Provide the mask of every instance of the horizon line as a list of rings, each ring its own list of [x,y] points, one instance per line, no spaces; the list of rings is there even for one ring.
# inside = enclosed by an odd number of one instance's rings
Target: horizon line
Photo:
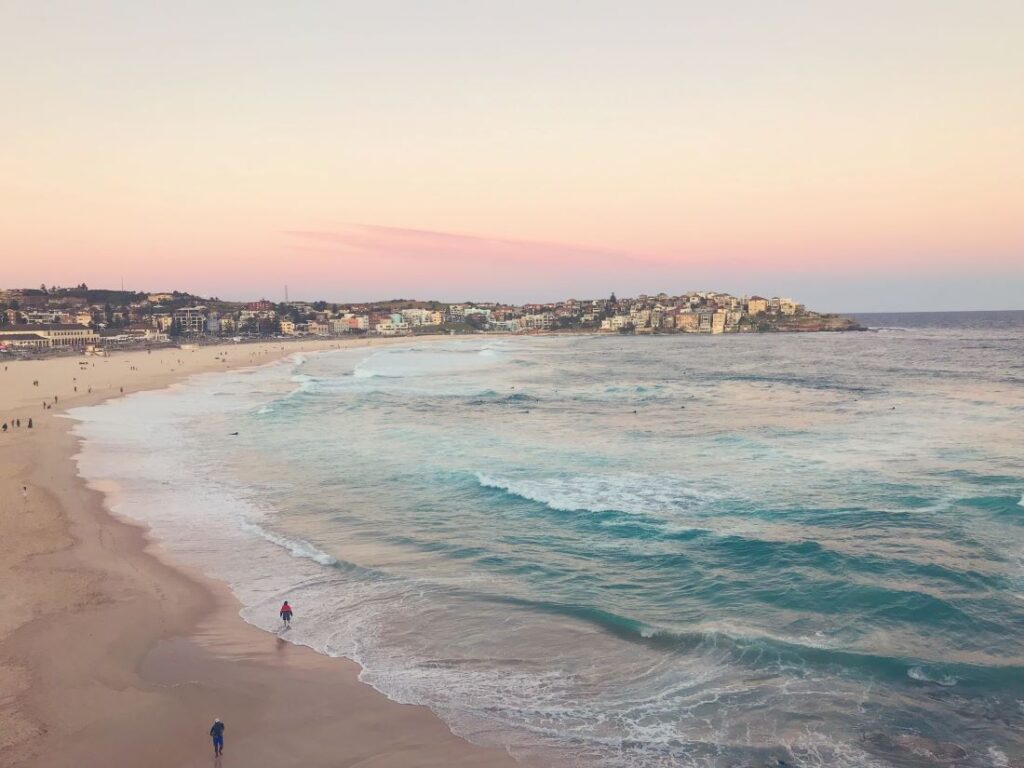
[[[532,300],[519,302],[499,300],[466,300],[424,299],[408,297],[396,297],[384,299],[335,300],[321,298],[313,299],[290,298],[286,301],[276,301],[263,295],[258,298],[231,299],[212,295],[204,296],[186,291],[173,290],[142,290],[118,288],[90,287],[84,290],[97,291],[126,292],[140,294],[177,293],[197,298],[235,303],[248,303],[265,300],[275,304],[306,303],[322,302],[339,305],[376,304],[405,301],[422,303],[457,304],[502,304],[512,306],[522,306],[528,304],[557,304],[568,300],[583,301],[593,301],[602,299],[591,297],[578,298],[570,296],[562,299],[543,301]],[[1024,307],[993,309],[987,308],[929,309],[815,310],[811,310],[820,314],[857,315],[886,314],[934,314],[1024,312]],[[665,294],[671,297],[685,295],[689,293],[720,293],[732,296],[736,295],[725,291],[689,291],[678,294]],[[35,291],[39,288],[0,288],[0,292]],[[81,290],[76,286],[53,286],[54,290]],[[658,294],[649,294],[615,297],[619,299],[631,299],[643,295],[649,298]],[[756,293],[743,295],[764,297]]]

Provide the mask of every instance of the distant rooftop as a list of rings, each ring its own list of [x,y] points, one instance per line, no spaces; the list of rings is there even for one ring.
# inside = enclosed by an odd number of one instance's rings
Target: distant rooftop
[[[89,330],[87,326],[75,323],[68,324],[62,323],[32,323],[24,326],[27,329],[34,331],[49,330],[47,331],[64,330]]]
[[[14,341],[37,340],[45,340],[45,337],[34,333],[4,333],[2,337],[4,341]]]

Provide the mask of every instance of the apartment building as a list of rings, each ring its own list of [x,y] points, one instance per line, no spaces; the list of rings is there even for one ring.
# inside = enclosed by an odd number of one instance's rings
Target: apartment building
[[[191,307],[184,307],[174,310],[173,316],[175,322],[180,329],[182,334],[191,336],[200,335],[206,331],[207,313],[205,306],[195,306]]]

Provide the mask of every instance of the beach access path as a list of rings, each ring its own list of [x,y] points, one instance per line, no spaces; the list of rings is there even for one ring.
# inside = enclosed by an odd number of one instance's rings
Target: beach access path
[[[239,617],[237,601],[225,586],[169,562],[143,528],[115,518],[105,509],[101,489],[88,488],[76,472],[77,441],[61,411],[146,389],[163,388],[191,374],[264,364],[294,353],[367,344],[409,344],[409,338],[377,341],[329,339],[115,353],[108,357],[76,356],[0,362],[0,421],[8,421],[8,432],[0,434],[0,767],[65,768],[99,765],[206,766],[214,761],[208,729],[216,716],[227,724],[224,764],[260,768],[487,766],[495,768],[517,764],[501,749],[478,747],[456,736],[427,708],[395,703],[358,681],[359,666],[347,660],[331,659],[250,626]]]

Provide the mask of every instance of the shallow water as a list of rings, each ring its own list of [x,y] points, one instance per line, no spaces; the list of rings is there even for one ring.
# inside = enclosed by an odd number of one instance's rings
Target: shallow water
[[[245,372],[200,376],[167,391],[135,395],[74,413],[85,441],[79,467],[86,478],[116,481],[115,511],[148,522],[172,553],[233,585],[247,621],[277,632],[276,608],[286,596],[297,611],[289,639],[361,662],[364,679],[396,700],[431,705],[460,735],[573,763],[608,766],[862,765],[1011,765],[1024,760],[1024,505],[1024,312],[969,317],[865,316],[864,322],[885,328],[872,333],[738,336],[474,338],[329,353]]]

